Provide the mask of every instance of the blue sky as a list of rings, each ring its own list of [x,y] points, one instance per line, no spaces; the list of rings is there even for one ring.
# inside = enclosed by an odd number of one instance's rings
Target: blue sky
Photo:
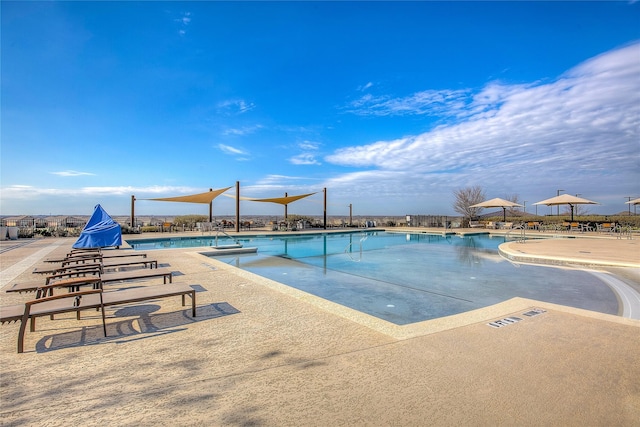
[[[558,189],[600,202],[588,212],[609,214],[627,210],[626,197],[640,197],[640,2],[43,2],[2,2],[1,172],[0,214],[90,214],[98,202],[112,215],[129,214],[131,195],[135,195],[137,215],[208,214],[207,206],[139,200],[197,193],[240,184],[242,197],[263,198],[319,192],[289,205],[289,214],[323,215],[323,188],[327,188],[328,215],[348,215],[351,203],[354,215],[453,214],[454,190],[480,184],[489,198],[517,195],[532,213],[533,203],[556,195]],[[242,201],[241,214],[282,214],[281,205]],[[234,214],[235,201],[222,195],[214,200],[214,214]],[[540,215],[551,208],[538,207]]]

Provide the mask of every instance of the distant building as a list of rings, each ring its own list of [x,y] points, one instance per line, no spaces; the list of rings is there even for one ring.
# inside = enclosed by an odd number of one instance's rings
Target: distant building
[[[15,216],[9,217],[2,218],[1,222],[2,226],[19,227],[33,227],[35,223],[36,218],[32,216]]]
[[[87,217],[63,216],[51,216],[45,218],[48,228],[83,228],[87,222],[89,218]]]

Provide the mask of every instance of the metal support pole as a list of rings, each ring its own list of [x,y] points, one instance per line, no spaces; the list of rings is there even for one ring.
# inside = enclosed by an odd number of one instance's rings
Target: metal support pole
[[[558,191],[557,189],[557,196],[558,196],[561,194],[559,193],[566,190],[559,189]],[[557,216],[559,216],[559,205],[557,205]]]
[[[131,198],[131,224],[132,228],[135,228],[135,207],[134,209],[135,204],[135,200],[136,200],[134,195],[132,195]]]
[[[323,190],[324,194],[324,228],[326,231],[327,227],[327,191],[326,186]]]
[[[212,216],[213,210],[212,206],[213,204],[213,200],[211,200],[211,202],[209,204],[209,223],[212,223]],[[213,191],[210,187],[210,192]]]
[[[236,215],[235,228],[236,232],[240,232],[240,185],[239,181],[236,181]]]

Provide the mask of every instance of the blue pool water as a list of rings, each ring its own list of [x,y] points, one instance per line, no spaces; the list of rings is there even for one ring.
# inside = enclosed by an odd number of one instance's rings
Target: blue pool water
[[[422,234],[405,234],[374,231],[370,232],[256,236],[237,239],[246,247],[258,247],[258,253],[215,257],[226,263],[351,308],[400,325],[452,315],[495,304],[517,296],[613,314],[618,313],[618,299],[609,286],[587,271],[550,267],[513,264],[500,256],[497,249],[505,237],[482,234],[463,237]],[[159,239],[127,242],[136,249],[205,246],[214,246],[213,238]]]

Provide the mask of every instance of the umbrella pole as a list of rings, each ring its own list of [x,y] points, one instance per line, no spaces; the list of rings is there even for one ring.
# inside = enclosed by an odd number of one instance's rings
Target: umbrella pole
[[[506,207],[503,207],[503,222],[506,222]]]

